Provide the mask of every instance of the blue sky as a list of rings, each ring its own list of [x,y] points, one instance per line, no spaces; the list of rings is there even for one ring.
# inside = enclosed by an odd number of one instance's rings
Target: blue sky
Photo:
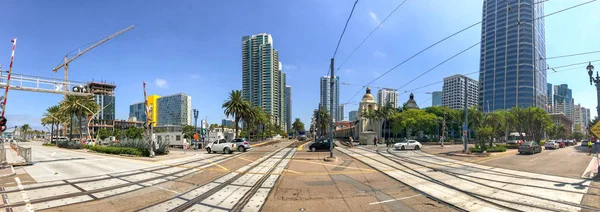
[[[102,80],[117,83],[116,97],[117,118],[126,120],[130,104],[143,101],[142,81],[148,82],[147,93],[165,95],[182,92],[192,96],[193,107],[199,109],[201,117],[208,117],[210,123],[219,122],[224,117],[221,105],[231,90],[241,89],[241,36],[265,32],[272,35],[289,84],[293,87],[293,117],[300,117],[306,124],[319,99],[319,78],[327,74],[330,59],[354,0],[252,1],[179,1],[167,4],[163,1],[110,1],[3,1],[0,6],[4,21],[0,30],[0,62],[7,70],[10,57],[11,39],[18,36],[18,43],[13,71],[15,73],[62,79],[63,72],[53,73],[52,69],[60,62],[65,54],[81,46],[98,40],[130,25],[136,28],[100,46],[70,64],[69,79],[79,81]],[[341,81],[350,85],[341,85],[340,103],[349,102],[346,113],[355,108],[363,92],[351,99],[364,85],[413,54],[444,37],[481,20],[482,0],[409,0],[394,15],[390,17],[338,71]],[[594,15],[600,8],[599,1],[546,18],[547,57],[583,52],[600,50],[600,44],[596,39],[600,31],[597,26],[600,16]],[[429,50],[374,82],[372,86],[398,88],[443,60],[480,41],[479,25]],[[336,57],[336,69],[363,39],[399,4],[402,0],[363,0],[358,3]],[[9,126],[29,123],[40,129],[39,120],[45,109],[61,100],[61,95],[11,91],[6,110]],[[548,83],[567,84],[572,88],[575,101],[595,113],[595,89],[589,85],[584,65],[561,69],[566,71],[548,75]],[[479,45],[404,87],[399,93],[438,81],[452,74],[479,71]],[[548,60],[548,65],[555,66],[600,59],[600,54]],[[416,101],[423,107],[431,105],[430,95],[425,93],[442,89],[440,84],[414,91]],[[546,14],[583,2],[583,0],[554,0],[545,3]],[[407,93],[400,96],[401,101],[407,101]]]

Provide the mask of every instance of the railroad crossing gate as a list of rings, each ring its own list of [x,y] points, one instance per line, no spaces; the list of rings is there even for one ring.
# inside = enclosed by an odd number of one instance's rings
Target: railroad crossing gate
[[[594,134],[596,138],[600,138],[600,122],[596,122],[598,123],[594,124],[590,130],[592,134]]]

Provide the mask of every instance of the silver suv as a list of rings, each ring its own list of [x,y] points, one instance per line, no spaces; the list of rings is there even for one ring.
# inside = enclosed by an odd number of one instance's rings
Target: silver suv
[[[251,147],[250,143],[245,139],[247,138],[236,138],[229,142],[231,143],[235,143],[236,147],[237,145],[237,150],[240,152],[244,152],[251,148]]]

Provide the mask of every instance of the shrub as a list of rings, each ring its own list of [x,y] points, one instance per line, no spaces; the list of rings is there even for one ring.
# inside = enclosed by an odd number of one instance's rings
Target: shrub
[[[148,140],[144,139],[126,139],[120,142],[113,144],[109,145],[115,147],[131,148],[139,150],[142,154],[144,156],[149,156],[150,154],[148,147],[149,148],[148,144],[149,144]],[[169,142],[163,141],[158,141],[160,142],[156,142],[157,146],[155,150],[155,154],[158,155],[164,155],[168,154],[169,150],[168,151]]]
[[[58,141],[56,145],[56,146],[60,148],[73,149],[81,149],[82,147],[81,143],[76,141],[70,141],[66,140],[64,141]]]
[[[44,143],[43,146],[56,146],[56,144],[54,143]]]
[[[497,145],[499,146],[487,147],[485,150],[488,152],[504,152],[508,149],[506,147],[502,145]],[[475,153],[479,153],[483,152],[482,148],[480,148],[477,144],[476,147],[473,147],[469,148],[469,151]]]
[[[518,144],[497,144],[497,146],[502,146],[507,149],[518,149]]]
[[[91,146],[86,146],[87,149],[98,152],[103,153],[120,155],[124,154],[128,155],[143,156],[143,153],[139,149],[123,147],[109,146],[104,146],[96,145],[98,146],[93,146],[89,145]]]

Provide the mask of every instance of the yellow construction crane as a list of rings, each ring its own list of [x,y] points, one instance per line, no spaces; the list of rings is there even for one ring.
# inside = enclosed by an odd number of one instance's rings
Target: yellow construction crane
[[[76,55],[69,59],[67,54],[64,58],[64,63],[53,69],[53,73],[54,71],[56,73],[59,69],[64,67],[64,83],[65,83],[64,87],[66,92],[70,91],[69,90],[68,79],[68,69],[69,63],[86,53],[94,48],[123,33],[129,31],[135,27],[132,25],[113,34],[103,39],[87,48]]]

